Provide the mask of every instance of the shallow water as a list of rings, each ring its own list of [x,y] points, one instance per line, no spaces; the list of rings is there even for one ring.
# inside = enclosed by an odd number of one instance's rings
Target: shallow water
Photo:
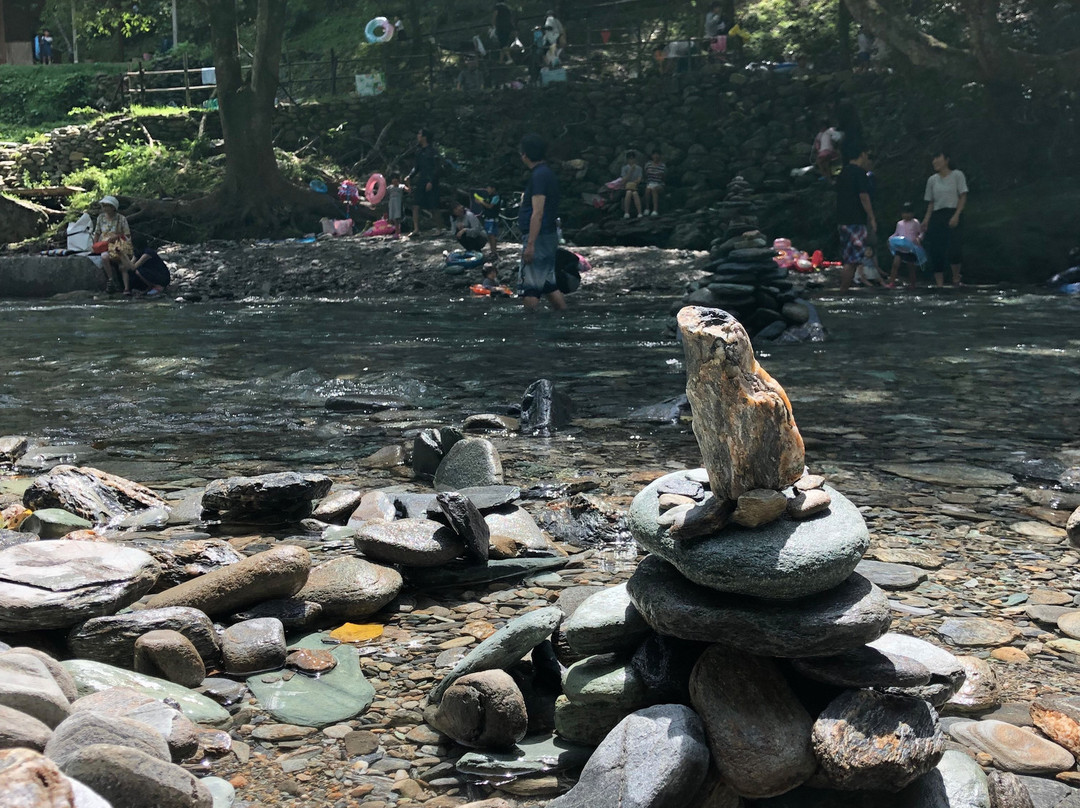
[[[268,467],[297,468],[346,466],[424,422],[455,423],[473,412],[506,412],[530,382],[543,376],[564,384],[582,417],[623,419],[634,409],[676,396],[685,385],[680,348],[664,334],[666,303],[629,297],[603,302],[579,302],[567,316],[523,317],[515,304],[488,300],[427,300],[398,297],[375,301],[259,303],[225,305],[0,303],[0,434],[24,433],[59,443],[90,443],[116,457],[206,466],[258,462]],[[760,360],[790,393],[801,428],[812,438],[811,455],[869,462],[885,459],[961,459],[996,462],[1052,456],[1080,434],[1080,299],[983,290],[961,296],[924,294],[835,298],[819,305],[831,339],[825,343],[765,349]],[[561,439],[569,457],[593,452],[633,469],[638,450],[693,461],[692,439],[685,425],[659,426],[626,422],[591,422]],[[326,411],[325,399],[339,394],[390,394],[406,398],[418,411],[382,422],[367,415]]]

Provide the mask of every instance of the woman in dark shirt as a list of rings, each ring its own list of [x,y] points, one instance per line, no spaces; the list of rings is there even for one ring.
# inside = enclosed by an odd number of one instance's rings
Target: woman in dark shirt
[[[433,136],[429,130],[423,128],[417,133],[418,150],[415,156],[414,168],[408,176],[413,179],[410,185],[413,197],[413,234],[420,233],[419,221],[420,209],[423,208],[431,212],[435,220],[436,229],[441,228],[439,209],[439,188],[438,179],[440,158],[437,150],[433,144]]]
[[[145,239],[137,239],[134,244],[135,250],[134,259],[121,269],[125,276],[130,274],[130,286],[132,290],[145,292],[149,296],[156,296],[162,294],[171,281],[171,275],[166,264],[154,250],[150,249]]]

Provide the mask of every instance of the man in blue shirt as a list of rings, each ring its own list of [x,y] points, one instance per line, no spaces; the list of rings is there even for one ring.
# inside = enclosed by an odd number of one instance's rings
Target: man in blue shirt
[[[555,265],[558,242],[557,227],[559,191],[557,178],[546,162],[546,143],[538,134],[527,134],[522,139],[520,146],[521,159],[530,170],[519,213],[519,223],[522,233],[526,234],[522,255],[519,283],[524,305],[530,310],[538,308],[541,297],[545,297],[555,310],[566,309],[565,299],[557,287]]]

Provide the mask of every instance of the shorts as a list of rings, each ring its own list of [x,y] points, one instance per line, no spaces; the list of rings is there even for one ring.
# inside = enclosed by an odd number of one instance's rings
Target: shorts
[[[433,183],[430,192],[424,187],[426,183],[418,181],[417,186],[412,191],[413,204],[427,210],[436,210],[439,206],[439,188],[438,183]]]
[[[659,182],[648,182],[646,188],[649,189],[660,189],[664,187],[664,184]]]
[[[490,235],[497,235],[498,231],[498,220],[492,219],[484,219],[483,224],[485,232]]]
[[[861,265],[865,257],[865,249],[868,233],[866,225],[839,225],[838,230],[842,261],[846,265],[854,264]]]
[[[558,237],[556,232],[545,233],[541,232],[535,241],[533,261],[528,264],[522,262],[519,272],[519,291],[522,296],[538,298],[558,290],[555,269],[556,255],[558,247]]]

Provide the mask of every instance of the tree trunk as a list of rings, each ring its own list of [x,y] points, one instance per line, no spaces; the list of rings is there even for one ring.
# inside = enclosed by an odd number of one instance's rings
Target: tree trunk
[[[838,5],[837,30],[838,36],[838,46],[841,57],[841,65],[846,68],[851,68],[851,33],[852,15],[847,5],[841,1]]]

